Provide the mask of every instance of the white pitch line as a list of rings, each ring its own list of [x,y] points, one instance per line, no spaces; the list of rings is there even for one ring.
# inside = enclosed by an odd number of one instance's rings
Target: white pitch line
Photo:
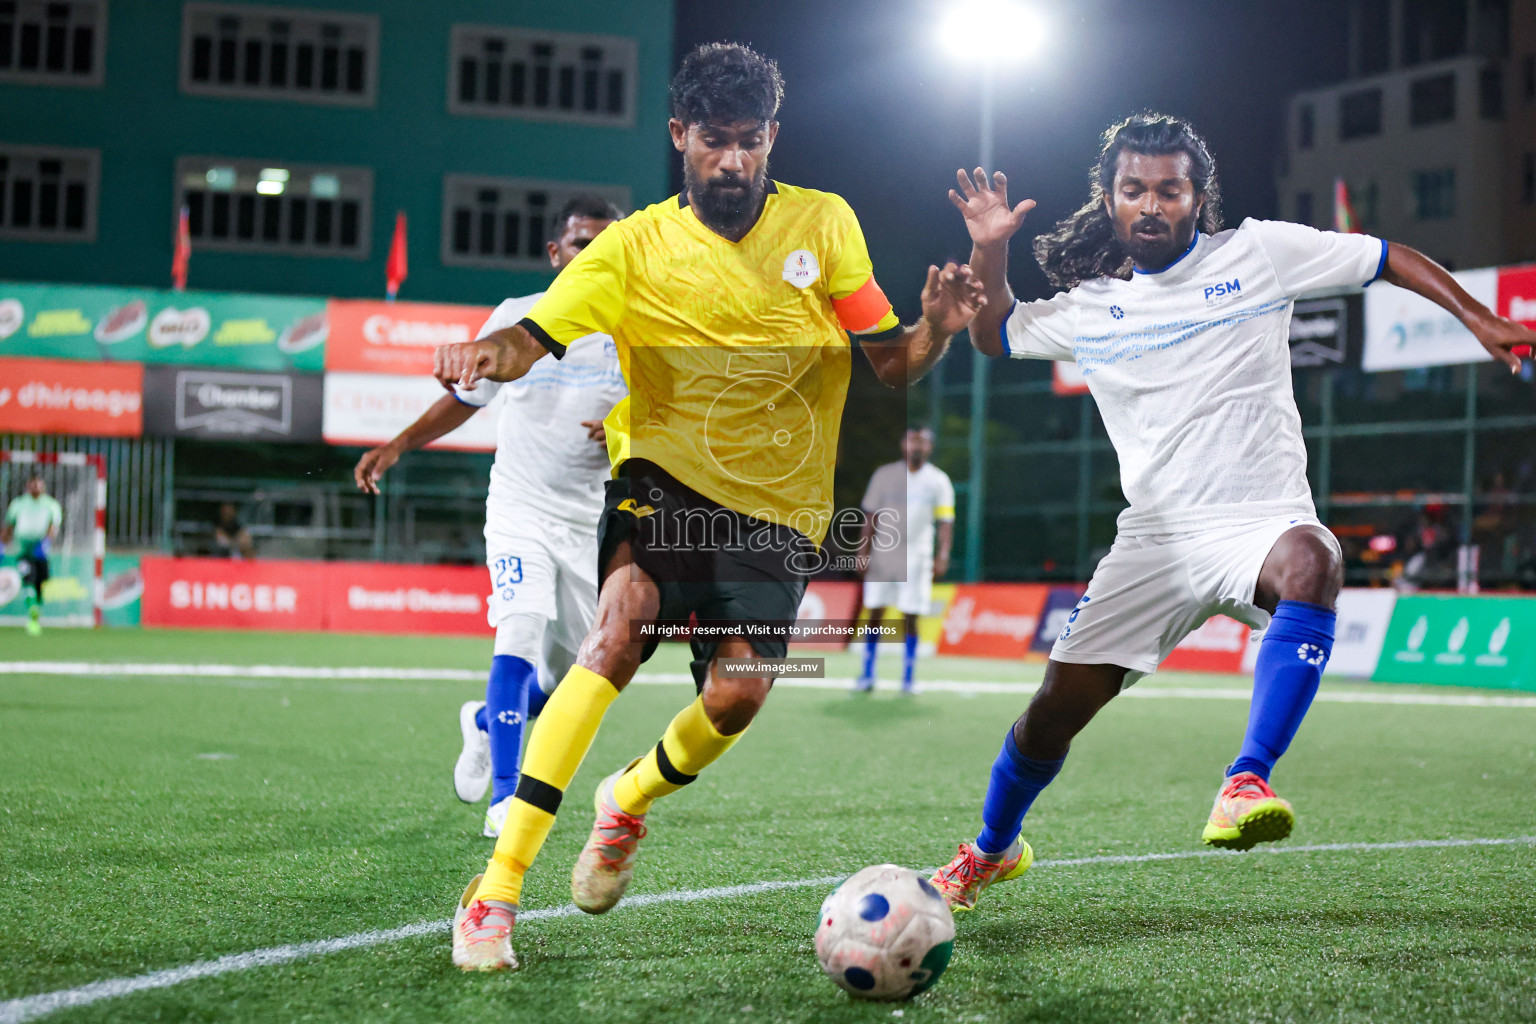
[[[387,930],[376,930],[335,938],[256,950],[148,973],[130,978],[109,979],[71,988],[0,1002],[0,1024],[23,1024],[57,1011],[234,972],[295,962],[341,951],[383,945],[446,931],[451,927],[451,919],[421,922]],[[1506,838],[1424,839],[1379,843],[1342,843],[1263,848],[1249,853],[1272,855],[1332,852],[1362,852],[1425,849],[1536,845],[1536,835]],[[626,897],[616,908],[638,909],[663,904],[729,898],[797,888],[834,885],[847,876],[837,875],[806,879],[772,881]],[[1132,855],[1115,855],[1036,861],[1031,870],[1248,856],[1235,851],[1198,850]],[[574,904],[519,913],[521,922],[576,916],[579,912]]]
[[[31,674],[85,677],[112,676],[207,679],[237,683],[243,680],[303,680],[360,682],[375,681],[479,682],[486,677],[484,671],[447,668],[338,667],[259,665],[32,661],[0,661],[0,675]],[[1329,688],[1318,692],[1315,702],[1420,706],[1465,707],[1536,708],[1536,696],[1498,696],[1479,694],[1388,692],[1369,690],[1337,690]],[[1249,701],[1252,694],[1249,688],[1167,686],[1148,681],[1124,691],[1124,696],[1140,699],[1200,699]],[[920,682],[919,691],[971,694],[1028,696],[1038,690],[1039,683],[1012,683],[995,681],[939,679]],[[783,678],[774,684],[779,688],[849,690],[854,679],[836,677],[819,679]],[[640,685],[693,685],[692,675],[685,673],[640,673],[633,682]],[[353,685],[348,692],[397,692],[390,689]]]

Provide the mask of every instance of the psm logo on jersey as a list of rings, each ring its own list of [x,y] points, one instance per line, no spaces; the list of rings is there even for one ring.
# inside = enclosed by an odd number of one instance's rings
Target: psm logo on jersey
[[[1117,305],[1112,305],[1109,310],[1110,313],[1113,318],[1118,320],[1123,318],[1125,314],[1123,309]]]
[[[783,268],[783,279],[797,288],[804,289],[816,281],[819,276],[819,265],[814,254],[806,250],[798,249],[793,251],[786,257]]]
[[[1229,281],[1221,282],[1205,287],[1204,292],[1204,298],[1207,306],[1214,306],[1239,294],[1241,290],[1240,280],[1235,278]]]

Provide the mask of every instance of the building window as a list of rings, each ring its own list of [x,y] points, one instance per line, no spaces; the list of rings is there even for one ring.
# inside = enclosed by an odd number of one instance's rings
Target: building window
[[[1456,115],[1456,77],[1453,72],[1413,81],[1410,85],[1409,120],[1411,125],[1420,126],[1454,120]]]
[[[372,15],[190,2],[184,8],[180,80],[183,93],[238,98],[260,98],[346,106],[372,107],[375,101],[378,45],[378,18]]]
[[[1313,222],[1314,211],[1313,206],[1313,195],[1309,192],[1298,192],[1295,197],[1295,222],[1311,226]]]
[[[1421,220],[1434,220],[1454,217],[1456,212],[1455,193],[1455,168],[1444,168],[1435,170],[1414,172],[1412,180],[1415,203],[1415,216]]]
[[[638,51],[634,39],[610,36],[572,34],[490,26],[456,25],[451,30],[448,107],[451,114],[503,116],[630,128],[634,122]]]
[[[106,22],[106,0],[90,2],[59,2],[55,0],[3,0],[0,4],[0,81],[62,85],[99,86],[103,80],[103,59]]]
[[[578,193],[595,193],[614,202],[621,210],[629,210],[629,189],[621,186],[586,186],[578,184],[524,179],[450,175],[444,179],[441,257],[445,265],[521,270],[550,270],[545,245],[559,209]]]
[[[1521,174],[1521,186],[1522,202],[1527,205],[1536,205],[1536,151],[1527,151],[1523,154]]]
[[[195,247],[230,251],[361,258],[368,254],[370,242],[372,172],[365,168],[295,164],[283,162],[184,157],[177,161],[176,202],[188,208],[190,236]]]
[[[1504,118],[1504,101],[1503,76],[1501,68],[1495,64],[1481,69],[1479,76],[1479,113],[1482,118],[1495,120]]]
[[[1380,88],[1371,88],[1344,94],[1340,99],[1340,140],[1350,140],[1380,134],[1382,127],[1382,92]]]
[[[66,242],[92,242],[96,240],[100,158],[98,150],[50,148],[0,144],[0,239]]]
[[[1315,124],[1315,109],[1312,103],[1303,103],[1298,107],[1297,122],[1297,149],[1302,150],[1309,150],[1313,147]]]

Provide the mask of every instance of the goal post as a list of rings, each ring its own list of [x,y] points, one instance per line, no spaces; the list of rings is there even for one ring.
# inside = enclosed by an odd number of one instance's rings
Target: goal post
[[[93,627],[100,625],[103,593],[103,562],[105,549],[106,465],[101,454],[51,453],[0,449],[0,514],[25,490],[28,479],[40,474],[50,493],[63,507],[63,522],[49,555],[50,576],[43,589],[42,623],[47,626]],[[19,547],[13,538],[0,558],[0,625],[20,625],[26,621],[26,608],[17,561]]]

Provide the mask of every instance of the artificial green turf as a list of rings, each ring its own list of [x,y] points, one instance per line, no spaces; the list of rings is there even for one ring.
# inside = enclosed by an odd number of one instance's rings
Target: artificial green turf
[[[942,982],[918,1000],[898,1007],[852,1003],[820,975],[810,944],[822,886],[523,923],[515,939],[526,969],[512,976],[465,977],[448,964],[446,933],[198,981],[58,1013],[45,1020],[752,1021],[923,1021],[1533,1021],[1536,1007],[1536,846],[1298,853],[1040,869],[989,892],[977,913],[959,916],[955,959]],[[271,946],[444,918],[491,846],[477,836],[480,810],[457,803],[450,788],[458,702],[477,695],[474,682],[163,679],[0,675],[0,1001]],[[634,893],[839,875],[880,860],[932,867],[975,831],[988,768],[1022,695],[874,694],[784,688],[734,752],[651,814]],[[1536,709],[1318,704],[1274,782],[1297,806],[1301,822],[1288,845],[1536,834]],[[1032,813],[1026,833],[1043,859],[1194,850],[1217,781],[1241,734],[1247,706],[1231,699],[1117,701],[1079,738],[1064,774]],[[212,633],[51,631],[36,642],[0,634],[0,659],[481,668],[488,645],[472,640]],[[690,689],[636,686],[613,707],[524,895],[527,909],[567,903],[569,867],[590,823],[588,795],[601,775],[651,745]],[[924,666],[930,677],[1038,679],[1038,667],[942,661]],[[683,652],[668,649],[651,668],[682,672]]]

